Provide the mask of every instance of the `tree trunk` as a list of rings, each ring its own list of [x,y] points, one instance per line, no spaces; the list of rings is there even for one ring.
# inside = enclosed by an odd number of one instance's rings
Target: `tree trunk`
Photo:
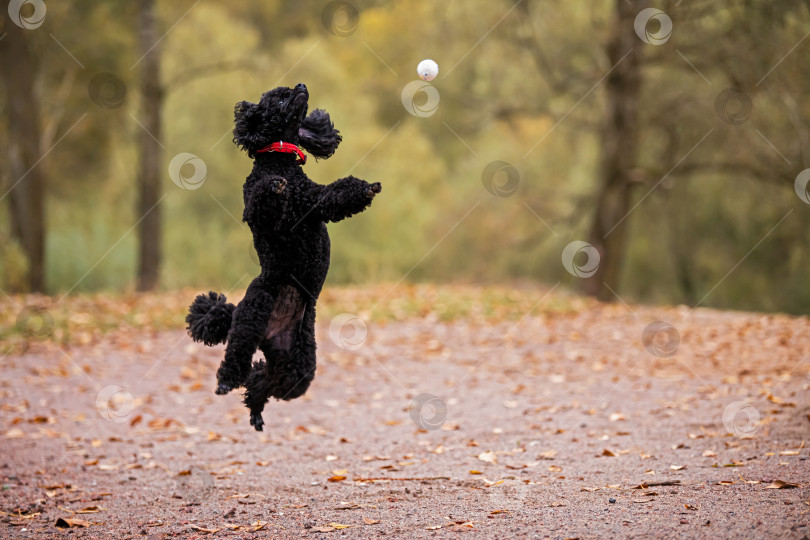
[[[598,249],[601,263],[593,276],[583,281],[583,291],[602,300],[613,300],[613,294],[610,290],[618,291],[622,265],[624,259],[631,191],[631,173],[636,161],[638,146],[638,116],[641,81],[640,64],[640,47],[647,46],[634,33],[634,18],[641,9],[639,0],[615,0],[615,18],[607,50],[611,65],[615,67],[606,80],[607,108],[606,124],[603,133],[599,174],[599,190],[588,242]]]
[[[142,122],[144,129],[141,133],[139,156],[137,218],[141,220],[138,226],[139,245],[138,260],[137,288],[141,291],[151,290],[158,286],[161,260],[162,232],[161,210],[159,206],[161,191],[161,161],[162,155],[160,141],[162,134],[161,114],[163,98],[163,91],[160,81],[160,49],[157,19],[154,0],[138,0],[138,37],[140,54],[144,55],[141,61],[141,72]]]
[[[0,69],[6,85],[7,111],[9,132],[7,151],[10,175],[8,187],[4,188],[0,196],[7,192],[10,207],[11,235],[21,246],[28,262],[27,286],[33,292],[45,292],[45,208],[44,199],[46,174],[40,161],[42,154],[40,146],[41,131],[40,112],[34,90],[35,65],[31,56],[25,33],[30,32],[11,23],[4,17],[4,22],[0,24],[0,30],[7,32],[5,39],[0,40]]]

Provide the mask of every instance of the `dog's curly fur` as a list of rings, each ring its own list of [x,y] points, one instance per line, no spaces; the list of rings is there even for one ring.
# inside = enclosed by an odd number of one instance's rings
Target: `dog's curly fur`
[[[227,342],[225,356],[217,372],[217,394],[225,394],[241,385],[246,387],[244,403],[250,410],[250,422],[258,432],[263,430],[262,410],[269,397],[288,400],[303,396],[314,377],[316,365],[315,309],[329,266],[330,242],[325,223],[338,221],[365,210],[382,186],[350,176],[326,185],[317,184],[307,177],[294,154],[257,151],[274,142],[282,141],[300,146],[317,158],[329,158],[342,140],[325,110],[315,110],[307,116],[309,94],[305,86],[301,83],[294,88],[281,87],[264,93],[259,103],[239,102],[235,108],[234,142],[254,159],[253,168],[243,187],[245,209],[242,218],[250,227],[262,272],[251,284],[239,305],[228,304],[224,295],[212,292],[198,296],[190,307],[186,320],[191,338],[209,345]],[[257,348],[263,352],[266,361],[251,362]]]

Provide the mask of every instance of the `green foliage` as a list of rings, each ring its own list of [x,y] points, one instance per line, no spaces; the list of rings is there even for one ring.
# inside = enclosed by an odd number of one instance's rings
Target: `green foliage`
[[[207,164],[207,179],[198,190],[182,190],[165,175],[163,287],[243,288],[258,271],[246,226],[241,223],[241,186],[252,165],[230,142],[234,103],[256,99],[271,86],[307,83],[313,107],[327,108],[345,139],[333,159],[306,164],[306,173],[323,184],[349,174],[383,183],[383,192],[366,213],[330,227],[334,245],[329,283],[420,281],[508,281],[525,279],[576,287],[579,283],[562,268],[559,254],[569,241],[586,238],[593,211],[604,108],[601,79],[610,69],[603,48],[611,21],[612,2],[574,3],[560,1],[432,3],[426,2],[356,2],[361,17],[356,31],[345,38],[329,34],[320,22],[323,5],[279,0],[255,3],[208,1],[197,4],[160,2],[163,59],[165,168],[178,152],[196,153]],[[806,8],[748,0],[728,0],[717,5],[698,2],[670,9],[676,30],[666,47],[645,45],[641,109],[643,124],[639,172],[621,294],[638,301],[713,305],[729,308],[806,312],[810,303],[810,286],[804,276],[810,257],[805,240],[810,208],[795,196],[791,180],[807,165],[809,109],[799,99],[808,83],[808,56],[800,50],[785,55],[810,29]],[[48,281],[53,292],[132,288],[135,269],[136,143],[141,135],[133,10],[119,2],[76,2],[74,7],[49,2],[47,25],[36,34],[44,123],[56,125],[54,141],[79,122],[42,163],[49,175],[48,236]],[[433,83],[441,98],[436,114],[426,118],[413,117],[401,104],[401,92],[424,57],[438,61],[441,73]],[[723,88],[738,86],[754,99],[753,119],[738,127],[721,122],[714,111],[716,97]],[[124,105],[104,110],[88,100],[88,81],[101,70],[118,74],[128,86]],[[495,197],[484,188],[481,172],[496,159],[512,164],[521,177],[512,197]],[[14,288],[24,267],[4,216],[0,228],[0,261],[4,287]],[[82,70],[47,33],[51,33],[86,67]],[[692,146],[711,130],[704,143],[680,163]],[[3,137],[13,136],[14,127],[5,125]],[[765,83],[756,84],[779,61]]]
[[[4,239],[0,244],[0,276],[2,276],[2,281],[0,285],[3,289],[10,290],[25,290],[26,277],[28,269],[28,263],[23,251],[17,242]]]

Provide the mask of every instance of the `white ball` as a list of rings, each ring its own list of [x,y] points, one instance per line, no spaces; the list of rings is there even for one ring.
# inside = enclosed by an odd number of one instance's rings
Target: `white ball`
[[[418,64],[417,69],[418,76],[423,80],[427,81],[431,81],[437,77],[439,71],[439,67],[437,63],[430,59],[425,59]]]

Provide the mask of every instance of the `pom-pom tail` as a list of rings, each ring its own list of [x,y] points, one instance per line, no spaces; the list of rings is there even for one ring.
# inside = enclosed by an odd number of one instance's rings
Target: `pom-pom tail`
[[[212,291],[207,294],[198,295],[189,308],[189,312],[186,318],[187,329],[193,340],[200,342],[210,346],[226,342],[231,325],[233,312],[236,306],[227,302],[225,295],[219,294]]]

